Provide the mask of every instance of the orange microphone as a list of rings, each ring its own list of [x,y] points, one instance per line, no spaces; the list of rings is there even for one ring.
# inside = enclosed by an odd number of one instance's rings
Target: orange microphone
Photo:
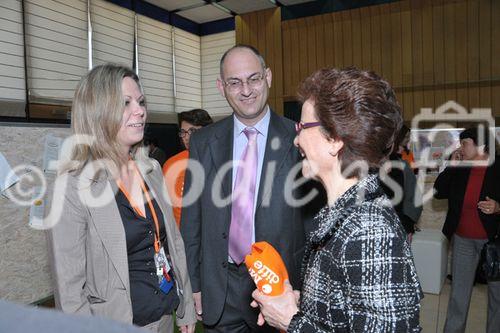
[[[262,241],[253,244],[252,246],[251,253],[245,257],[245,263],[251,276],[259,290],[266,295],[271,296],[278,296],[284,292],[284,282],[288,279],[288,275],[286,267],[279,253],[275,250],[273,246],[267,242]]]
[[[256,284],[258,290],[269,296],[276,296],[281,295],[284,291],[284,283],[288,278],[288,273],[285,265],[280,255],[272,245],[265,241],[253,243],[251,253],[245,257],[245,263],[251,276]],[[280,333],[284,333],[286,332],[280,331]]]

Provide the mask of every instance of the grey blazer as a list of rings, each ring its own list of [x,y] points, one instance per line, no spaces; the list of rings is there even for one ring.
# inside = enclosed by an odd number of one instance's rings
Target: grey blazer
[[[62,205],[60,215],[52,218],[55,225],[48,232],[49,251],[55,292],[56,305],[65,312],[97,315],[132,324],[133,317],[130,292],[127,251],[125,233],[114,195],[116,190],[116,184],[105,170],[96,175],[95,168],[90,163],[78,174],[73,172],[60,175],[56,181],[56,186],[65,190],[54,192],[53,205]],[[163,178],[160,165],[154,159],[136,162],[142,176],[163,213],[168,243],[168,250],[171,257],[181,303],[176,311],[178,325],[184,325],[196,322],[190,282],[187,271],[184,245],[175,223]]]
[[[207,326],[216,324],[223,310],[227,292],[228,278],[228,239],[231,216],[231,204],[219,208],[212,198],[212,189],[221,190],[223,199],[230,197],[232,190],[232,174],[230,169],[221,178],[216,175],[222,167],[232,160],[233,142],[233,115],[214,124],[199,130],[190,138],[190,159],[198,161],[203,166],[205,174],[203,180],[198,173],[194,179],[190,171],[186,173],[181,226],[181,231],[185,244],[191,281],[195,292],[202,291],[203,321]],[[271,112],[270,121],[255,214],[255,241],[267,241],[273,245],[281,255],[287,267],[292,285],[300,289],[299,274],[305,239],[305,234],[301,209],[288,206],[285,199],[286,181],[290,171],[300,160],[298,150],[292,145],[295,134],[294,123]],[[256,287],[249,276],[241,290],[241,298],[251,304],[251,293]],[[185,199],[193,189],[201,192],[199,199],[189,206]],[[241,309],[243,315],[256,317],[257,313],[249,305],[246,309]],[[202,180],[203,184],[196,182],[192,179]]]

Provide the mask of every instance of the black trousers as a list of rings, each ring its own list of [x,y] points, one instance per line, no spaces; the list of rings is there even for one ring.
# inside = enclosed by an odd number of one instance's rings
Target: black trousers
[[[279,331],[265,324],[261,327],[257,325],[257,319],[259,310],[251,307],[250,304],[252,300],[251,296],[251,292],[255,289],[255,285],[251,279],[245,264],[237,265],[233,264],[229,264],[228,273],[228,287],[226,299],[222,315],[217,324],[213,326],[204,325],[204,332],[211,333],[276,333]]]

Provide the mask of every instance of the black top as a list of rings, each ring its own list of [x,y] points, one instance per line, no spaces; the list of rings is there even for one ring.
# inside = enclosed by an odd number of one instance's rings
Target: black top
[[[175,284],[166,295],[159,288],[158,279],[154,259],[154,243],[155,227],[151,212],[147,203],[145,205],[146,218],[142,217],[135,212],[128,200],[122,191],[117,191],[116,200],[125,230],[127,248],[129,272],[131,298],[133,315],[133,324],[143,326],[159,320],[164,314],[170,314],[176,309],[179,304],[179,298],[176,292]],[[156,201],[152,197],[152,203],[157,216],[160,228],[160,240],[168,257],[168,250],[163,215]],[[171,269],[170,274],[173,278]]]
[[[406,189],[405,186],[404,175],[404,171],[398,168],[391,168],[388,175],[393,181],[397,183],[402,190],[404,196],[393,206],[407,234],[415,233],[415,225],[416,221],[413,221],[410,217],[405,214],[403,209],[404,205],[403,205],[407,191],[415,191],[415,189]],[[387,197],[391,200],[393,199],[395,194],[392,188],[389,187],[385,182],[381,182],[381,186]],[[394,153],[390,153],[389,160],[398,162],[403,162],[400,154]]]

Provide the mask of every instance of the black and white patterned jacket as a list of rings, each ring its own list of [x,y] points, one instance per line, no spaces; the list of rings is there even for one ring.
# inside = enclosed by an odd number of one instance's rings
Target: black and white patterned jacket
[[[352,187],[337,200],[333,206],[323,208],[316,217],[314,230],[309,235],[304,258],[303,275],[303,285],[298,313],[292,318],[288,332],[414,332],[421,332],[419,324],[420,301],[423,296],[413,261],[412,254],[403,229],[396,214],[382,190],[377,176],[369,175]]]

